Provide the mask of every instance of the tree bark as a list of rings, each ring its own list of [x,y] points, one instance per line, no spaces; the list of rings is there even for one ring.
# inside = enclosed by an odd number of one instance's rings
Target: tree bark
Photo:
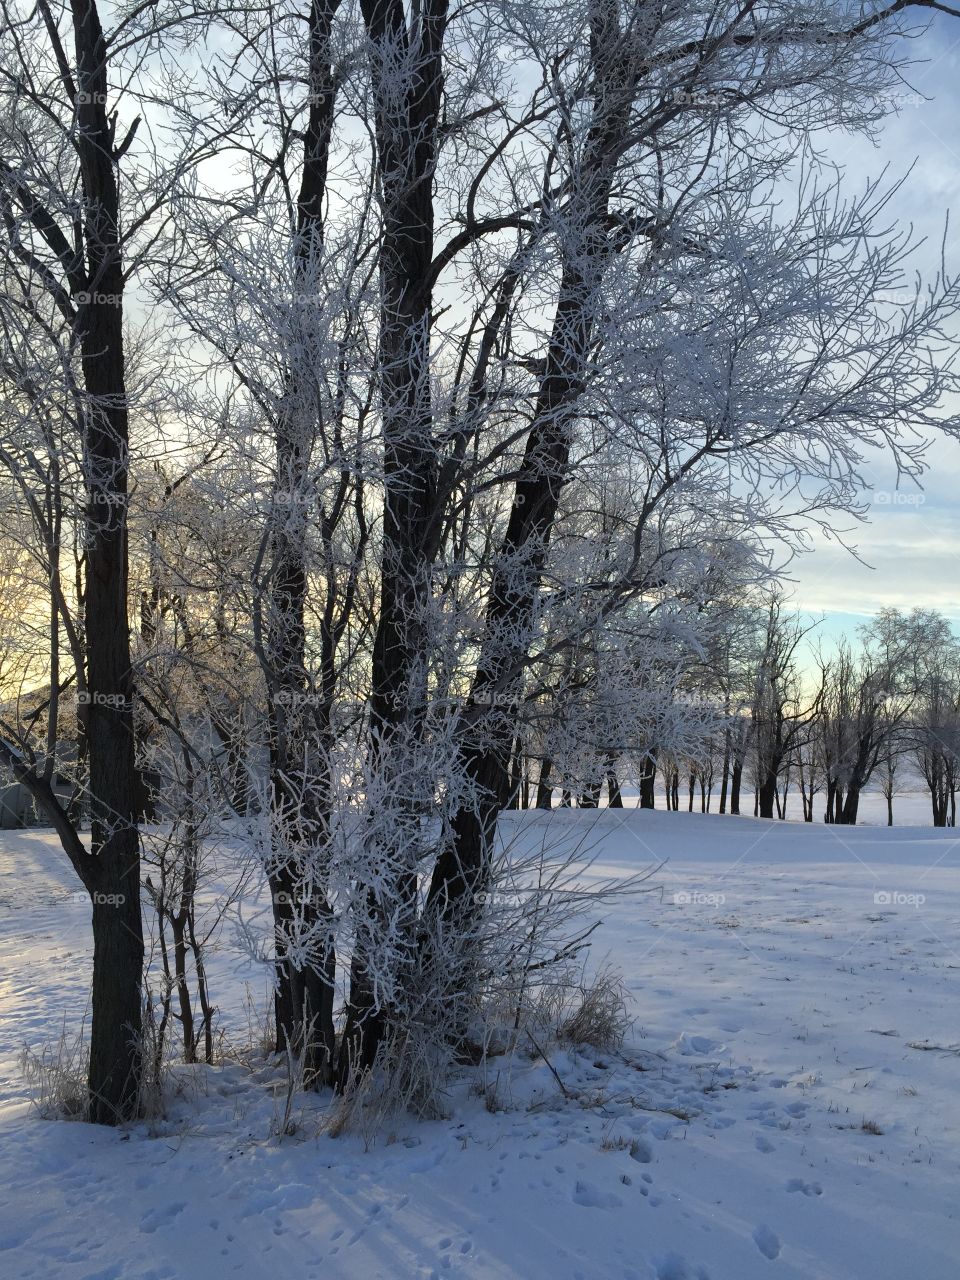
[[[401,861],[419,823],[419,806],[404,777],[403,756],[415,747],[425,711],[426,621],[437,488],[437,455],[433,432],[430,354],[432,303],[431,271],[434,241],[433,185],[443,87],[443,43],[447,18],[447,0],[425,0],[408,27],[403,0],[361,0],[361,11],[372,54],[373,97],[382,211],[380,343],[379,367],[384,459],[384,501],[380,607],[371,664],[371,767],[383,777],[386,794],[391,795],[392,849]],[[338,1067],[338,1082],[345,1084],[352,1073],[372,1065],[386,1025],[366,961],[363,937],[354,948],[346,1023]],[[413,955],[416,936],[417,868],[396,866],[390,891],[400,903],[399,933]],[[498,774],[497,798],[504,804],[509,786],[509,741]],[[368,906],[375,921],[382,906],[372,894]]]
[[[740,800],[743,765],[741,761],[736,760],[732,770],[730,811],[731,815],[740,815]]]
[[[760,818],[772,819],[774,815],[774,809],[777,787],[777,774],[772,772],[765,775],[758,791],[758,809]]]
[[[141,1077],[141,993],[143,954],[133,698],[128,612],[127,474],[128,462],[128,421],[122,305],[124,282],[112,124],[107,112],[107,54],[95,0],[72,0],[77,90],[77,143],[86,208],[84,229],[88,276],[77,316],[86,404],[84,438],[87,483],[85,636],[88,694],[84,726],[88,745],[91,810],[91,866],[86,882],[93,904],[94,954],[89,1082],[90,1114],[94,1122],[115,1123],[137,1115]]]
[[[306,860],[315,861],[329,839],[331,781],[328,775],[331,743],[330,689],[315,693],[306,664],[305,611],[309,577],[306,530],[311,478],[309,469],[318,427],[318,401],[312,389],[313,370],[296,366],[303,353],[295,351],[287,371],[284,401],[275,425],[275,483],[269,535],[271,568],[266,594],[267,632],[262,659],[269,698],[268,721],[272,836],[277,847],[266,867],[272,895],[276,954],[276,1050],[295,1047],[303,1053],[306,1073],[313,1085],[332,1082],[335,1045],[333,1002],[336,960],[332,937],[326,939],[316,963],[298,969],[284,954],[287,937],[294,926],[322,935],[333,912],[313,865],[306,875]],[[331,45],[333,23],[341,0],[312,0],[308,21],[307,61],[309,96],[294,246],[296,288],[304,294],[318,289],[324,241],[324,205],[335,100]],[[306,350],[315,345],[307,334]]]
[[[640,809],[655,809],[655,787],[657,768],[656,759],[645,759],[640,779]],[[667,807],[669,810],[669,793]]]
[[[545,758],[541,760],[535,805],[539,809],[550,809],[552,805],[552,797],[553,789],[549,783],[553,765],[551,759]]]

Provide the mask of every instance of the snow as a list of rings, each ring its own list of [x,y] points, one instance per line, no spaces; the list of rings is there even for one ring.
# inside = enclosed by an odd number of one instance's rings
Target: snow
[[[491,1065],[486,1100],[464,1082],[451,1090],[449,1119],[402,1126],[376,1143],[319,1134],[327,1099],[299,1098],[293,1137],[274,1137],[279,1109],[274,1069],[237,1062],[174,1070],[165,1119],[119,1131],[38,1119],[17,1062],[22,1044],[56,1040],[64,1015],[73,1026],[83,1017],[89,940],[86,908],[51,834],[3,832],[0,861],[0,1275],[43,1280],[172,1280],[273,1277],[573,1280],[903,1280],[955,1280],[960,1273],[958,1056],[960,1052],[960,885],[957,836],[931,827],[830,827],[695,814],[604,810],[510,815],[503,822],[586,843],[597,860],[590,874],[618,874],[658,865],[649,893],[615,905],[595,941],[593,964],[608,960],[623,970],[634,998],[635,1024],[622,1055],[545,1047],[551,1064],[523,1055]],[[225,932],[213,964],[212,991],[232,1035],[241,1035],[245,982],[261,991],[263,975]]]

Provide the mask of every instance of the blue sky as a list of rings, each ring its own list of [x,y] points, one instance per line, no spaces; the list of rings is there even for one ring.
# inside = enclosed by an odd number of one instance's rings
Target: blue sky
[[[817,536],[814,550],[791,565],[797,605],[806,612],[825,613],[824,638],[850,631],[884,605],[939,608],[960,628],[960,441],[941,439],[929,450],[922,494],[912,486],[897,495],[895,469],[889,459],[877,457],[864,471],[875,492],[867,525],[848,520],[847,540],[855,545],[866,564],[859,563],[843,547]],[[936,270],[946,218],[950,215],[945,258],[951,272],[960,272],[960,20],[938,15],[926,34],[913,43],[914,65],[909,71],[904,101],[883,127],[876,146],[861,138],[830,140],[829,156],[846,170],[848,187],[856,191],[867,177],[899,177],[914,166],[892,209],[898,218],[928,240],[916,259],[924,271]]]

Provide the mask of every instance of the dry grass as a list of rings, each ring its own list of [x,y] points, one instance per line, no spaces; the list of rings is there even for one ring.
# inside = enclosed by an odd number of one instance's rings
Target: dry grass
[[[26,1045],[20,1054],[20,1067],[25,1079],[33,1092],[33,1102],[39,1113],[44,1119],[86,1119],[89,1107],[87,1078],[88,1052],[82,1028],[76,1033],[69,1033],[64,1020],[58,1040],[35,1051]]]
[[[623,977],[614,969],[602,968],[590,980],[583,976],[555,1030],[558,1041],[578,1047],[588,1046],[598,1050],[612,1052],[621,1048],[632,1021],[628,1013],[627,992]]]

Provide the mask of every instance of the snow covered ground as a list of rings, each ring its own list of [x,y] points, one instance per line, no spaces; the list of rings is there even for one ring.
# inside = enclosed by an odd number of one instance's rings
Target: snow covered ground
[[[625,972],[637,1021],[622,1056],[549,1051],[565,1092],[542,1060],[504,1062],[493,1112],[464,1086],[451,1094],[449,1120],[405,1127],[367,1152],[360,1138],[316,1137],[318,1102],[303,1102],[298,1135],[281,1141],[270,1136],[278,1105],[268,1086],[273,1077],[234,1065],[178,1071],[179,1090],[161,1124],[119,1132],[37,1119],[17,1065],[20,1048],[57,1037],[63,1016],[81,1017],[85,998],[86,909],[49,834],[4,832],[0,868],[0,1276],[40,1280],[204,1280],[436,1278],[543,1280],[907,1280],[955,1280],[960,1274],[960,1105],[956,1083],[960,1057],[960,849],[955,833],[930,828],[830,827],[631,810],[515,815],[507,823],[541,824],[592,846],[600,870],[618,874],[662,862],[652,892],[611,909],[593,951]],[[214,965],[214,996],[237,1023],[246,980],[262,991],[263,975],[225,939]]]

